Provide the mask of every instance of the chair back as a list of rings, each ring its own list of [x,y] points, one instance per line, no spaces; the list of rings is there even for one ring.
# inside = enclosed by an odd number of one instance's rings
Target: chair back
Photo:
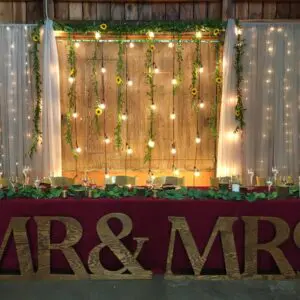
[[[184,177],[167,176],[166,178],[165,176],[165,182],[164,184],[179,186],[184,186]]]
[[[160,176],[162,177],[156,177],[154,180],[153,185],[160,186],[164,185],[166,181],[166,177],[164,176]]]
[[[267,178],[263,177],[256,176],[256,186],[261,187],[266,186],[266,179]]]
[[[73,178],[63,177],[50,177],[50,182],[52,186],[67,186],[67,187],[72,185],[74,184],[74,180]]]
[[[129,184],[133,186],[136,185],[136,177],[126,176],[120,175],[122,176],[113,176],[109,178],[109,179],[104,182],[107,184],[115,184],[120,186],[124,186],[129,185]]]

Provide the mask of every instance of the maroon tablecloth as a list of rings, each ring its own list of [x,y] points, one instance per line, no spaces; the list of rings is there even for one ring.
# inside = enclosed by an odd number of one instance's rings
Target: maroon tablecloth
[[[186,218],[201,253],[202,253],[218,217],[223,216],[237,217],[246,216],[269,216],[282,218],[289,224],[291,231],[291,237],[281,246],[290,264],[296,270],[300,270],[300,250],[296,246],[292,238],[292,234],[296,225],[300,220],[300,199],[294,199],[263,201],[258,201],[254,203],[217,200],[174,200],[143,198],[109,199],[58,199],[44,200],[24,199],[4,200],[0,201],[0,245],[11,217],[30,216],[69,216],[75,218],[81,223],[84,232],[82,238],[75,248],[86,267],[89,251],[101,242],[96,232],[96,224],[99,219],[106,214],[114,212],[125,213],[133,220],[133,230],[131,235],[124,239],[127,248],[134,252],[135,244],[132,237],[148,237],[149,241],[144,246],[138,258],[143,267],[152,270],[157,273],[164,273],[166,265],[171,224],[168,220],[168,216],[182,216]],[[218,237],[214,243],[205,266],[204,270],[225,270],[220,238]],[[186,253],[179,238],[177,237],[174,253],[173,272],[183,273],[191,269]],[[0,265],[0,270],[18,270],[18,263],[14,244],[11,239]],[[240,220],[234,224],[234,232],[240,267],[242,272],[244,257],[244,224]],[[270,254],[260,251],[258,256],[260,272],[270,272],[276,270],[276,266]],[[28,225],[28,229],[31,249],[35,266],[37,266],[36,223],[31,219]],[[70,270],[69,265],[60,251],[52,251],[52,266],[54,270]],[[259,242],[266,242],[272,240],[274,233],[273,227],[267,222],[261,222],[259,230]],[[120,268],[120,264],[107,248],[103,253],[104,265],[112,269]],[[61,242],[64,238],[65,232],[61,224],[55,223],[52,228],[52,242]],[[120,226],[113,224],[114,229],[120,230]]]

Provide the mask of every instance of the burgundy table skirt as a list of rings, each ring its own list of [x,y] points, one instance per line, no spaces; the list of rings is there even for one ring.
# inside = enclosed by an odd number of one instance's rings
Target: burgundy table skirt
[[[57,216],[72,217],[79,221],[83,229],[83,235],[80,241],[74,247],[87,270],[88,255],[93,248],[101,243],[96,231],[97,221],[103,216],[110,213],[124,213],[131,218],[133,225],[132,233],[121,241],[133,253],[137,247],[133,237],[148,237],[149,241],[145,243],[137,259],[143,267],[157,273],[165,273],[171,226],[168,217],[173,216],[185,217],[201,254],[202,254],[215,224],[219,216],[237,217],[248,216],[260,216],[279,217],[288,223],[291,231],[289,239],[280,246],[294,270],[300,271],[300,250],[295,244],[292,237],[294,228],[300,220],[300,199],[272,200],[257,201],[253,203],[218,200],[173,200],[136,197],[135,198],[113,199],[54,199],[48,200],[22,199],[0,200],[0,246],[3,241],[4,234],[12,217]],[[220,238],[219,235],[214,243],[204,267],[204,273],[216,272],[220,274],[225,273],[225,267]],[[172,268],[173,272],[179,274],[186,274],[192,270],[191,266],[179,236],[177,234],[175,244]],[[15,246],[11,237],[0,264],[0,273],[19,270]],[[239,219],[234,225],[234,233],[240,268],[242,273],[244,264],[244,223]],[[259,250],[258,257],[258,266],[259,272],[272,273],[277,270],[275,262],[269,253]],[[51,255],[51,265],[53,270],[70,272],[70,267],[63,254],[57,250],[52,250]],[[27,228],[34,265],[37,268],[37,239],[36,224],[33,219],[29,220]],[[274,228],[269,222],[263,221],[259,226],[259,242],[267,242],[272,240],[274,236]],[[101,253],[103,265],[109,269],[115,270],[121,267],[120,263],[107,247]],[[57,243],[62,241],[65,236],[64,226],[58,222],[53,222],[51,229],[51,241]],[[116,220],[112,225],[114,232],[118,233],[121,229],[120,222]]]

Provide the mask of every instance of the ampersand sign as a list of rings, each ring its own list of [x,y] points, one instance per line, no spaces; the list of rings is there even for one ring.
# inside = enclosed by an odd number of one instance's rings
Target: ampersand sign
[[[102,242],[101,244],[92,249],[89,255],[88,262],[89,267],[92,273],[91,278],[96,279],[150,279],[152,276],[152,272],[143,268],[137,260],[137,258],[145,242],[149,240],[148,238],[133,238],[137,243],[137,247],[133,255],[120,240],[130,234],[132,230],[132,222],[129,216],[121,213],[112,213],[104,216],[97,222],[97,233]],[[106,247],[108,247],[120,261],[124,265],[121,269],[114,271],[109,270],[104,267],[101,262],[101,250]],[[108,224],[108,221],[114,218],[120,220],[122,224],[122,231],[117,235],[114,234]],[[124,274],[127,270],[131,274]]]

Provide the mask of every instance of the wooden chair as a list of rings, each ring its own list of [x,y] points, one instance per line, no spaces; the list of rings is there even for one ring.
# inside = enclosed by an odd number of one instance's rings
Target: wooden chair
[[[119,186],[123,186],[130,185],[135,186],[136,184],[136,177],[126,176],[123,175],[119,176],[113,176],[107,179],[105,179],[105,183],[108,184],[115,184]]]
[[[178,186],[184,186],[184,177],[167,176],[166,178],[165,176],[165,183],[163,184]]]
[[[160,176],[162,177],[156,177],[153,182],[153,185],[158,186],[163,186],[161,185],[165,184],[166,180],[166,177],[164,176]]]
[[[267,178],[263,177],[256,176],[256,186],[261,187],[267,186],[266,185],[266,179]]]

